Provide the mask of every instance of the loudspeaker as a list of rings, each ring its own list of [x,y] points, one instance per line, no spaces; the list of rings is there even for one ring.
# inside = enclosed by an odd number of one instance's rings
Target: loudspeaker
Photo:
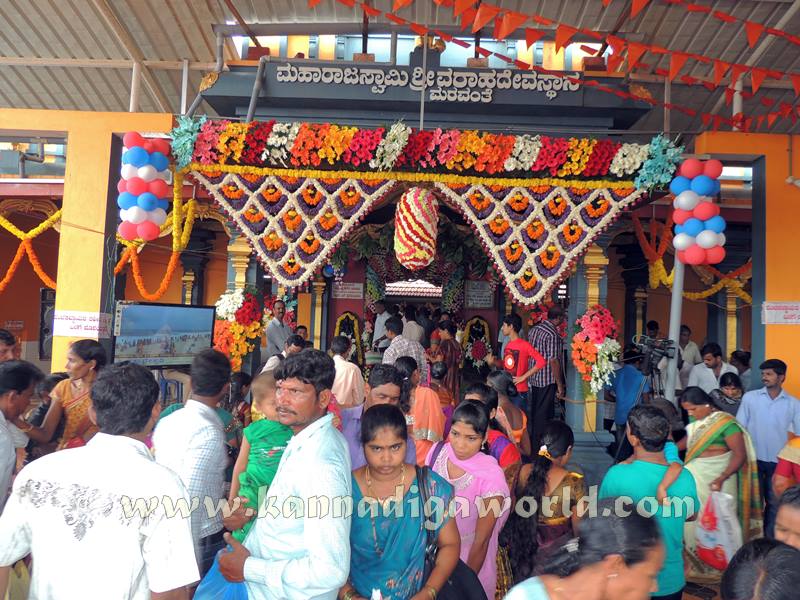
[[[52,360],[52,355],[53,333],[55,305],[55,290],[43,287],[40,291],[39,351],[39,360]]]

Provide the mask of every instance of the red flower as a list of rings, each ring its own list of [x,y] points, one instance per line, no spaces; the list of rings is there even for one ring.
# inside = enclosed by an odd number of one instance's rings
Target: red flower
[[[488,355],[487,349],[485,343],[481,340],[476,340],[472,342],[472,346],[471,355],[473,359],[480,361],[484,359]]]

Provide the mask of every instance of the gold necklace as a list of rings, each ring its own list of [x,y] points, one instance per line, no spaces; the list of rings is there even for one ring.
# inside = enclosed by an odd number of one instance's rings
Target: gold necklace
[[[396,498],[394,494],[391,495],[382,500],[378,499],[372,489],[372,482],[369,470],[369,466],[367,464],[365,473],[368,495],[381,504],[384,514],[388,511],[390,501]],[[369,512],[372,530],[374,546],[377,556],[382,557],[384,549],[379,546],[374,512],[370,508]],[[404,490],[405,474],[405,463],[403,463],[401,470],[401,478],[400,483],[401,489]],[[401,498],[397,501],[402,501],[402,490],[401,493]]]

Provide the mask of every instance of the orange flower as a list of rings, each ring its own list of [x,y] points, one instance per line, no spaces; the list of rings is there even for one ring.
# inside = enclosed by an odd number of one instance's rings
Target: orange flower
[[[344,189],[339,192],[339,196],[343,204],[348,207],[352,207],[358,204],[362,197],[359,191],[352,186],[348,186],[347,189]]]
[[[282,246],[283,242],[281,238],[273,231],[263,238],[263,243],[265,247],[268,251],[276,251]]]
[[[506,258],[510,263],[514,263],[522,257],[523,251],[522,247],[516,240],[504,249],[504,253]]]
[[[308,186],[303,190],[302,195],[305,202],[311,206],[316,206],[323,199],[323,195],[321,191],[317,188],[313,186]]]
[[[586,210],[588,215],[593,218],[597,218],[603,216],[609,209],[610,205],[606,199],[602,198],[597,198],[591,202],[586,206]]]
[[[262,196],[266,201],[270,203],[274,203],[278,201],[282,196],[282,192],[273,186],[269,186],[262,192]]]
[[[257,223],[263,221],[265,218],[263,214],[256,207],[250,206],[243,214],[244,219],[251,223]]]
[[[243,173],[239,175],[241,177],[247,181],[251,183],[254,183],[261,179],[262,176],[258,174],[250,173]]]
[[[490,222],[489,227],[490,229],[495,235],[500,236],[504,234],[508,230],[510,226],[507,220],[501,216],[497,216]]]
[[[533,240],[537,239],[544,233],[545,229],[543,224],[541,220],[537,219],[530,223],[526,229],[527,235]]]
[[[295,275],[300,270],[300,266],[294,257],[290,257],[282,266],[283,270],[289,275]]]
[[[528,291],[534,288],[537,282],[537,280],[532,270],[530,269],[526,269],[520,281],[521,286],[527,291]]]
[[[236,200],[240,199],[243,195],[245,191],[233,185],[225,185],[221,187],[222,194],[228,199],[231,200]]]
[[[283,217],[283,221],[286,227],[289,231],[293,231],[299,227],[302,222],[302,218],[295,209],[290,209]]]
[[[322,226],[325,231],[329,231],[334,228],[335,228],[339,221],[335,214],[330,211],[328,211],[322,215],[319,220],[319,224]]]
[[[565,211],[567,207],[567,203],[560,197],[556,196],[556,197],[550,199],[548,203],[549,210],[554,216],[558,217],[562,215]]]
[[[319,180],[321,181],[327,185],[333,186],[338,184],[342,181],[341,178],[323,178]]]
[[[308,234],[299,244],[299,248],[307,254],[311,255],[315,253],[319,250],[320,246],[319,240],[312,234]]]
[[[517,212],[524,212],[528,208],[529,204],[527,197],[517,191],[509,200],[509,205],[511,209]]]
[[[480,192],[477,191],[470,194],[469,199],[470,204],[478,211],[482,211],[489,207],[491,203],[491,199]]]
[[[581,237],[583,233],[583,229],[578,225],[572,222],[568,227],[565,228],[563,232],[564,238],[569,244],[573,244],[577,242]]]
[[[556,267],[561,257],[561,255],[557,247],[551,244],[547,248],[540,256],[541,261],[543,266],[548,269],[552,269]]]

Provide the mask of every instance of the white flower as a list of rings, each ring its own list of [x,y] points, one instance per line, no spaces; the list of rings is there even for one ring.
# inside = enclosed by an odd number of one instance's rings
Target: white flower
[[[271,131],[262,154],[262,161],[277,163],[287,166],[286,160],[289,156],[300,127],[300,123],[276,123]]]
[[[240,289],[224,292],[215,304],[216,308],[216,318],[233,322],[235,321],[235,314],[242,306],[244,302],[244,291]]]
[[[375,156],[370,162],[370,167],[380,170],[387,170],[391,169],[407,144],[411,130],[408,126],[401,122],[393,124],[386,136],[381,141],[375,152]]]
[[[591,375],[590,388],[594,393],[598,393],[605,387],[611,383],[611,376],[614,372],[614,365],[619,356],[621,349],[619,344],[616,340],[606,337],[602,344],[598,345],[597,361],[593,367]]]
[[[540,136],[531,136],[525,134],[516,136],[515,144],[510,157],[504,162],[504,170],[511,171],[521,170],[526,171],[530,170],[537,158],[542,145]]]
[[[619,177],[632,174],[638,170],[649,154],[649,144],[641,144],[625,143],[615,155],[609,168],[609,172]]]

